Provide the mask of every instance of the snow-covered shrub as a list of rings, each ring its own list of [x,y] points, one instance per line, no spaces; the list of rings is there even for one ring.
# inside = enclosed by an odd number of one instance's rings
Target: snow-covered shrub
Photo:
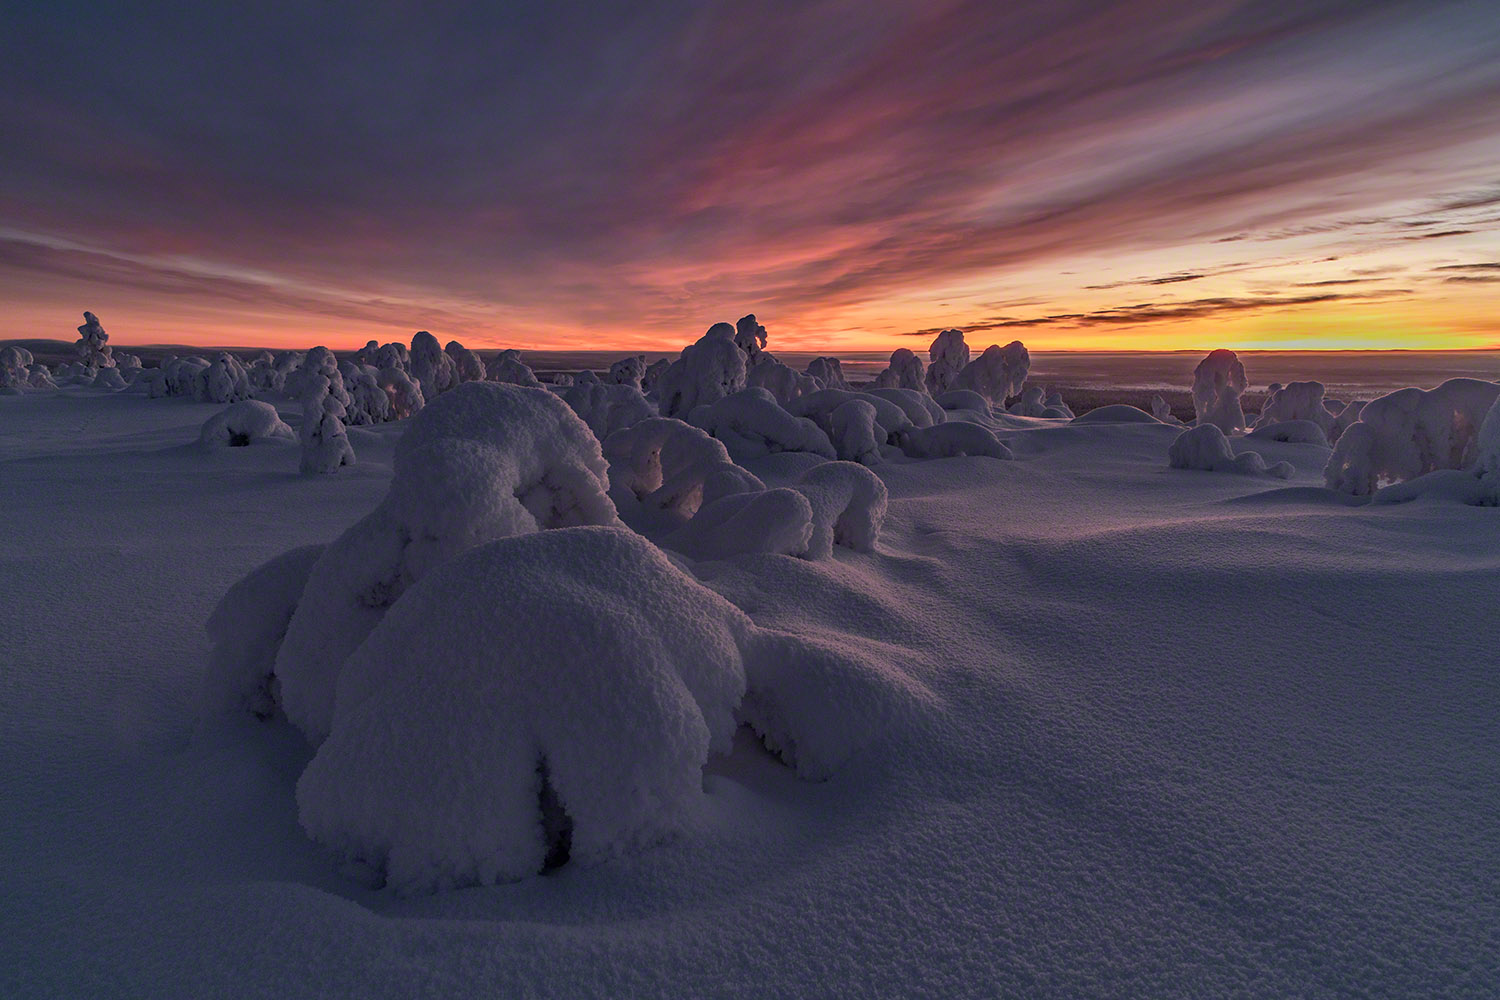
[[[1043,387],[1034,385],[1024,389],[1020,400],[1008,407],[1007,412],[1013,415],[1031,417],[1045,417],[1048,408],[1044,400],[1045,391]]]
[[[747,372],[745,353],[735,344],[735,328],[726,323],[718,323],[711,327],[699,341],[684,348],[679,358],[670,364],[660,376],[655,387],[662,417],[685,417],[697,406],[705,405],[745,388]]]
[[[1011,450],[987,428],[973,422],[954,420],[924,428],[911,428],[898,435],[897,443],[906,456],[923,459],[934,459],[967,456],[986,456],[998,459],[1012,459]]]
[[[642,389],[642,381],[646,370],[645,355],[634,355],[615,361],[609,368],[606,381],[613,384],[630,386],[638,390]]]
[[[869,401],[859,398],[850,398],[833,409],[827,416],[828,438],[833,444],[835,455],[839,459],[865,465],[876,464],[882,460],[880,446],[888,440],[878,421],[878,412]]]
[[[386,394],[388,401],[388,418],[392,420],[407,419],[421,410],[426,405],[420,386],[402,367],[389,367],[380,371],[376,378],[377,386]]]
[[[1325,385],[1316,381],[1295,381],[1269,392],[1254,426],[1259,428],[1290,421],[1308,421],[1316,424],[1326,438],[1335,424],[1335,415],[1324,405]]]
[[[970,390],[978,393],[995,404],[1003,405],[1006,399],[1019,393],[1029,371],[1030,359],[1028,349],[1019,341],[1014,341],[1005,346],[991,345],[961,369],[952,382],[952,388]]]
[[[483,363],[473,352],[454,339],[444,346],[444,351],[453,362],[458,382],[483,381],[487,377]]]
[[[794,400],[822,388],[816,379],[795,370],[777,360],[769,352],[762,352],[747,372],[747,387],[760,388],[769,391],[779,404],[785,406]]]
[[[321,543],[293,549],[261,565],[232,586],[208,617],[207,632],[213,649],[197,695],[200,718],[245,711],[267,719],[276,711],[278,703],[273,675],[276,656],[311,569],[325,547]]]
[[[576,383],[561,392],[561,397],[587,425],[601,442],[614,432],[656,416],[656,409],[633,384],[625,383],[604,383],[597,381],[590,383]]]
[[[947,413],[962,411],[969,411],[984,416],[991,415],[991,405],[988,399],[980,394],[971,390],[959,389],[943,391],[935,397],[935,402]]]
[[[655,417],[610,435],[603,443],[603,453],[608,462],[610,495],[621,510],[640,509],[669,512],[682,519],[690,516],[703,504],[719,496],[765,488],[759,479],[732,462],[724,444],[701,429],[674,418]]]
[[[1211,352],[1195,369],[1192,393],[1197,424],[1212,423],[1227,435],[1245,429],[1246,421],[1239,399],[1249,384],[1244,368],[1234,351],[1219,349]]]
[[[688,421],[723,442],[732,459],[739,462],[777,452],[808,452],[830,458],[836,457],[827,435],[810,419],[794,416],[780,406],[768,389],[747,388],[693,410],[688,416]]]
[[[1127,404],[1109,404],[1089,411],[1074,418],[1070,423],[1079,424],[1129,423],[1154,424],[1161,423],[1155,417],[1141,409]]]
[[[725,559],[753,553],[801,555],[807,551],[813,531],[813,513],[807,496],[790,487],[737,492],[705,501],[689,521],[661,539],[664,546],[698,559]]]
[[[44,383],[34,378],[32,367],[35,358],[28,350],[15,346],[8,346],[0,350],[0,389],[7,390],[7,394],[19,394],[24,387],[45,387],[53,384],[49,373]]]
[[[76,329],[80,336],[76,346],[81,362],[90,369],[113,367],[115,363],[111,357],[111,349],[108,345],[108,336],[97,318],[92,312],[84,311],[85,323]]]
[[[929,347],[929,364],[925,376],[927,391],[936,398],[951,389],[959,373],[970,362],[970,350],[965,341],[961,330],[949,329],[940,332]]]
[[[1053,392],[1044,399],[1044,408],[1042,416],[1050,418],[1063,418],[1070,419],[1074,418],[1074,413],[1065,401],[1060,392]]]
[[[421,385],[424,399],[430,401],[459,384],[458,370],[453,358],[445,353],[438,341],[429,331],[418,331],[412,338],[410,353],[410,373]]]
[[[1248,439],[1263,440],[1287,443],[1304,443],[1328,446],[1327,436],[1319,424],[1310,420],[1295,419],[1277,422],[1265,423],[1258,421],[1256,427],[1246,435]]]
[[[369,425],[385,422],[391,419],[391,398],[379,383],[376,370],[371,366],[343,361],[339,366],[341,377],[350,399],[345,418],[346,424],[353,426]]]
[[[671,365],[671,360],[663,358],[649,364],[646,368],[642,378],[641,389],[649,395],[653,395],[660,377]]]
[[[573,375],[570,385],[592,385],[603,384],[603,382],[593,370],[581,370]]]
[[[805,372],[806,376],[817,381],[823,388],[849,391],[851,387],[843,375],[840,358],[828,356],[814,358],[809,364]]]
[[[1171,444],[1168,454],[1170,468],[1248,474],[1264,474],[1283,479],[1289,478],[1294,470],[1290,463],[1280,462],[1268,467],[1258,452],[1248,451],[1234,454],[1225,433],[1214,423],[1204,423],[1184,431]]]
[[[571,387],[574,383],[574,379],[573,375],[566,373],[554,373],[549,376],[548,384],[555,388],[564,388]]]
[[[334,687],[340,666],[405,590],[438,565],[462,552],[498,538],[581,524],[619,524],[607,493],[608,471],[595,437],[566,404],[548,391],[487,382],[466,383],[432,401],[413,417],[396,445],[390,490],[381,505],[330,544],[314,567],[275,664],[286,714],[316,744],[326,735],[332,718]]]
[[[748,314],[737,321],[734,339],[737,347],[746,354],[747,365],[753,365],[764,351],[767,344],[767,334],[764,326],[759,324],[754,314]]]
[[[397,342],[392,342],[381,346],[375,353],[374,359],[371,363],[376,369],[383,372],[389,369],[395,368],[410,372],[410,357],[409,352],[404,344]]]
[[[285,372],[279,370],[274,359],[269,352],[263,351],[245,367],[246,377],[253,392],[259,394],[280,393],[284,391],[285,383]]]
[[[233,403],[204,422],[200,429],[199,442],[204,446],[212,449],[247,446],[257,441],[271,439],[295,440],[296,436],[290,427],[282,422],[275,408],[268,403],[252,400],[243,400]]]
[[[888,367],[877,374],[872,384],[873,388],[887,389],[894,388],[912,390],[926,395],[925,366],[920,357],[907,348],[900,348],[892,353]]]
[[[237,357],[222,351],[215,359],[193,373],[192,393],[197,402],[230,403],[253,398],[254,391],[244,367]]]
[[[93,388],[110,391],[116,391],[126,388],[127,383],[116,367],[100,367],[91,383]]]
[[[30,366],[26,382],[29,387],[43,389],[56,389],[57,385],[53,380],[50,372],[45,365],[37,363]]]
[[[301,473],[334,473],[341,467],[355,464],[355,456],[343,422],[349,401],[334,356],[325,348],[319,347],[312,350],[299,373],[298,385],[302,408],[302,417],[299,433],[302,448],[300,466]]]
[[[1323,474],[1329,488],[1357,495],[1370,495],[1382,481],[1400,482],[1440,469],[1465,469],[1472,465],[1477,457],[1479,429],[1500,391],[1500,383],[1455,377],[1430,390],[1404,388],[1369,402],[1339,437]]]
[[[946,411],[924,391],[907,388],[878,387],[865,390],[865,393],[893,403],[900,407],[908,420],[916,427],[924,427],[943,422],[947,419]]]
[[[355,352],[352,357],[352,362],[357,365],[368,365],[376,368],[378,354],[380,346],[377,341],[372,339],[367,342],[365,346]]]
[[[1168,424],[1178,424],[1182,422],[1172,414],[1170,405],[1160,394],[1152,396],[1151,405],[1151,415],[1160,422]]]
[[[162,387],[161,392],[157,391],[156,380],[154,376],[150,395],[190,396],[195,395],[200,373],[208,368],[209,363],[206,359],[196,356],[187,356],[179,358],[173,357],[164,360],[159,381]]]
[[[1355,400],[1345,404],[1340,404],[1338,411],[1334,419],[1333,425],[1328,434],[1330,443],[1336,443],[1344,431],[1358,420],[1368,402],[1363,400]]]
[[[507,349],[499,352],[488,364],[487,375],[489,381],[513,384],[529,387],[539,387],[543,384],[537,379],[532,369],[522,362],[520,350]]]
[[[812,533],[807,544],[806,557],[810,559],[831,559],[834,544],[865,552],[873,551],[887,511],[888,491],[882,480],[863,465],[841,461],[821,464],[807,471],[793,486],[807,498],[812,510]]]
[[[892,443],[895,435],[913,424],[901,405],[879,395],[854,391],[826,388],[798,398],[786,405],[788,411],[799,417],[808,417],[827,433],[836,446],[839,435],[832,418],[834,411],[851,400],[861,400],[873,407],[876,413],[876,444]]]

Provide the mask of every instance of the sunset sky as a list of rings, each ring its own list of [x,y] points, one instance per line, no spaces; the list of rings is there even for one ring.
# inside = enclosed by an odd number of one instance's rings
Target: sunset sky
[[[275,13],[261,5],[12,4],[0,48],[0,336],[72,339],[84,308],[97,312],[115,343],[345,347],[424,330],[477,347],[676,349],[715,322],[755,311],[779,348],[845,350],[925,347],[933,329],[958,325],[975,345],[1021,339],[1034,349],[1500,347],[1500,3],[1178,0],[1022,3],[860,2],[727,4],[655,1],[604,5],[518,4],[449,15],[370,3]]]

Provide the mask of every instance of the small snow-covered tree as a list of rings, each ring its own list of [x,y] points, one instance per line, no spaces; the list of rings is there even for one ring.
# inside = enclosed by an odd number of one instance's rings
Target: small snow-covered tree
[[[479,357],[459,342],[453,339],[444,348],[444,352],[452,359],[456,372],[457,382],[484,381],[486,376],[485,368]]]
[[[1500,392],[1500,383],[1468,378],[1447,380],[1433,389],[1404,388],[1371,401],[1360,410],[1359,417],[1340,434],[1323,474],[1329,488],[1357,495],[1371,495],[1382,482],[1400,482],[1437,470],[1467,469],[1478,459],[1480,428]]]
[[[334,473],[341,467],[355,464],[355,456],[343,422],[350,401],[335,358],[326,347],[317,347],[310,351],[299,373],[298,387],[302,408],[302,420],[299,433],[302,449],[300,468],[303,473]]]
[[[436,338],[428,331],[419,331],[413,336],[410,353],[410,370],[412,375],[421,384],[424,398],[430,400],[459,384],[458,371],[453,359],[445,353]]]
[[[764,326],[758,323],[754,314],[748,314],[737,321],[734,340],[736,344],[746,356],[747,365],[753,365],[765,350],[767,343],[767,334]]]
[[[514,349],[501,350],[488,364],[487,375],[489,381],[513,384],[530,387],[540,387],[542,383],[536,377],[532,369],[521,360],[521,351]]]
[[[1003,406],[1006,399],[1019,394],[1029,370],[1030,360],[1028,349],[1019,341],[1014,341],[1004,346],[990,345],[978,357],[967,363],[952,380],[950,388],[975,391],[995,404]]]
[[[97,317],[92,312],[84,311],[85,323],[77,328],[80,337],[76,345],[82,363],[92,370],[115,366],[111,355],[111,349],[108,345],[108,336]]]
[[[727,323],[716,323],[697,342],[684,348],[679,358],[671,363],[660,375],[656,387],[660,411],[663,416],[685,418],[695,407],[713,402],[745,387],[747,375],[746,355],[735,343],[735,328]]]
[[[851,388],[843,373],[840,358],[829,356],[823,356],[812,359],[805,372],[807,376],[815,380],[821,387],[829,389],[850,390]]]
[[[963,331],[956,329],[948,329],[940,332],[929,347],[929,364],[925,375],[927,390],[936,398],[951,388],[959,373],[970,361],[970,350],[964,339]]]
[[[610,366],[606,381],[612,384],[628,385],[638,390],[642,389],[642,380],[646,370],[645,355],[634,355],[616,361]]]
[[[1246,421],[1239,399],[1248,386],[1245,370],[1234,351],[1224,349],[1213,350],[1195,369],[1192,393],[1197,424],[1213,424],[1227,435],[1245,429]]]
[[[900,388],[926,393],[925,366],[920,357],[907,348],[900,348],[892,353],[888,367],[877,374],[873,384],[874,388]]]

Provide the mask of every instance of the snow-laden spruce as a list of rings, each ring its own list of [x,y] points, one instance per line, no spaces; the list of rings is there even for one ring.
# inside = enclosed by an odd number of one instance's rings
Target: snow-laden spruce
[[[540,387],[542,383],[535,375],[532,369],[521,360],[521,352],[516,349],[507,349],[499,352],[489,363],[487,369],[487,377],[489,381],[514,384],[529,387]]]
[[[412,338],[410,353],[410,373],[421,385],[424,398],[430,401],[438,395],[451,389],[459,383],[458,368],[453,358],[443,350],[437,339],[429,331],[418,331]]]
[[[994,404],[1003,405],[1006,399],[1019,394],[1030,367],[1030,357],[1027,348],[1018,340],[1004,346],[990,345],[976,358],[966,364],[952,381],[951,388],[977,392]]]
[[[1466,469],[1476,461],[1480,428],[1500,392],[1500,383],[1468,378],[1454,378],[1432,389],[1404,388],[1368,402],[1339,437],[1323,473],[1329,488],[1356,495],[1371,495],[1381,483],[1406,481],[1436,470]]]
[[[895,388],[911,390],[926,394],[925,367],[920,357],[907,348],[900,348],[892,353],[888,367],[877,374],[872,384],[872,388]]]
[[[259,441],[274,440],[296,441],[296,433],[281,420],[275,408],[267,403],[254,400],[241,400],[230,405],[204,422],[200,429],[199,443],[206,448],[213,449],[247,446]]]
[[[1325,386],[1319,381],[1294,381],[1269,391],[1260,413],[1253,426],[1258,429],[1289,421],[1307,421],[1317,425],[1326,439],[1332,432],[1337,418],[1325,405]]]
[[[708,404],[745,388],[747,375],[746,355],[736,343],[736,328],[727,323],[716,323],[697,342],[684,348],[678,359],[670,363],[656,381],[655,389],[661,416],[685,418],[698,406]]]
[[[695,409],[688,415],[688,421],[723,442],[732,459],[739,462],[778,452],[808,452],[832,459],[836,453],[827,435],[810,419],[794,416],[780,405],[770,391],[762,388],[750,387]]]
[[[111,349],[108,345],[108,335],[93,312],[84,311],[84,324],[78,327],[79,339],[75,345],[81,362],[91,370],[113,367],[115,362],[111,359]]]
[[[970,350],[964,339],[963,331],[956,329],[948,329],[940,332],[929,347],[929,363],[925,375],[926,388],[933,397],[939,397],[953,387],[959,373],[970,361]]]
[[[297,373],[296,385],[302,406],[302,415],[299,433],[302,449],[300,468],[303,473],[334,473],[341,467],[355,464],[355,455],[347,436],[344,420],[350,399],[344,386],[337,362],[330,350],[322,346],[311,349]]]
[[[567,405],[549,391],[490,382],[470,382],[445,393],[415,415],[396,444],[390,490],[381,505],[328,546],[313,568],[274,668],[288,717],[316,744],[326,735],[332,716],[335,681],[342,662],[408,587],[449,558],[493,539],[575,525],[619,523],[608,494],[608,472],[597,439]]]
[[[822,356],[812,359],[804,373],[823,388],[848,391],[852,388],[844,376],[840,359],[830,356]]]
[[[477,355],[454,339],[444,346],[444,351],[452,360],[455,367],[458,382],[483,381],[487,377],[484,365]]]
[[[1192,394],[1197,424],[1213,424],[1227,435],[1245,429],[1246,421],[1239,399],[1249,384],[1244,367],[1233,350],[1219,349],[1213,351],[1195,367]]]
[[[1204,423],[1184,431],[1170,445],[1168,455],[1170,467],[1176,469],[1237,473],[1251,475],[1266,475],[1283,479],[1290,478],[1295,470],[1288,462],[1278,462],[1268,467],[1261,455],[1253,451],[1234,452],[1225,433],[1214,423]]]
[[[767,332],[764,326],[759,324],[754,314],[748,314],[737,321],[734,339],[736,345],[745,353],[748,365],[753,365],[764,352],[768,341]]]
[[[642,382],[646,369],[645,355],[634,355],[619,360],[611,364],[605,381],[611,384],[626,385],[638,390],[642,390]]]

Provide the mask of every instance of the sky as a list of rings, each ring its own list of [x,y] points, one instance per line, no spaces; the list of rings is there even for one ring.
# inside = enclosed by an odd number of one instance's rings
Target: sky
[[[674,350],[717,322],[754,312],[769,329],[772,350],[920,350],[939,328],[960,327],[974,347],[1020,339],[1036,350],[1500,347],[1500,2],[1174,0],[965,2],[682,2],[473,4],[8,4],[0,28],[0,336],[72,339],[84,308],[96,312],[115,343],[349,347],[426,330],[473,347]]]

